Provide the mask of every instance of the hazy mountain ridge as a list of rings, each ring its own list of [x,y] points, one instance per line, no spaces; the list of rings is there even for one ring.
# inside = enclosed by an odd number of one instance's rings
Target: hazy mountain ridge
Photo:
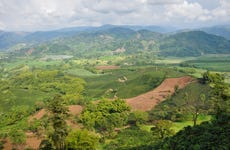
[[[210,34],[214,34],[215,35],[224,37],[229,40],[230,40],[230,25],[223,25],[221,26],[216,26],[204,28],[202,28],[199,30],[206,32]]]
[[[28,53],[31,55],[56,54],[68,54],[82,56],[87,56],[91,55],[91,57],[101,55],[110,55],[118,49],[123,48],[123,51],[118,53],[131,54],[146,51],[150,51],[155,52],[160,55],[169,56],[177,56],[181,57],[186,56],[197,56],[205,54],[221,54],[230,52],[230,41],[222,37],[211,34],[201,31],[184,31],[168,34],[150,31],[148,29],[144,29],[140,26],[130,26],[137,30],[130,29],[129,26],[120,26],[106,25],[99,27],[87,27],[63,29],[52,31],[28,33],[20,34],[8,33],[8,39],[3,36],[0,43],[4,43],[4,39],[9,40],[1,47],[10,47],[10,45],[14,45],[21,42],[30,43],[30,46],[25,46],[16,50],[17,55],[26,55],[29,50],[33,49],[33,51]]]
[[[169,36],[163,39],[160,43],[160,47],[161,53],[162,55],[177,56],[197,56],[205,54],[209,54],[228,53],[230,52],[230,41],[222,37],[210,34],[208,34],[202,31],[190,31],[186,32],[183,32],[172,35]]]

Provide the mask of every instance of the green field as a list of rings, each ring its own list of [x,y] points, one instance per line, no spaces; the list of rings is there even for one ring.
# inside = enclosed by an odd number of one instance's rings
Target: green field
[[[180,122],[173,122],[172,129],[176,132],[177,132],[183,129],[184,127],[189,126],[193,126],[193,123],[191,115],[190,117],[187,118],[191,120],[189,120]],[[197,125],[201,124],[202,122],[209,121],[211,120],[212,116],[208,115],[201,115],[203,114],[199,115],[197,121]]]
[[[230,55],[226,54],[227,55],[210,55],[198,57],[197,59],[193,60],[185,61],[185,63],[190,64],[188,65],[193,66],[197,68],[208,69],[206,70],[215,71],[226,72],[230,72]]]
[[[193,123],[191,115],[187,115],[189,116],[186,119],[186,120],[179,122],[172,122],[172,126],[171,129],[175,131],[175,133],[181,130],[185,127],[189,126],[193,126]],[[197,120],[197,125],[201,124],[202,122],[209,121],[211,120],[212,116],[208,115],[201,114],[201,116],[200,114]],[[142,125],[141,124],[140,129],[150,132],[152,127],[153,127],[153,125],[143,124],[145,125]]]
[[[178,77],[183,76],[186,74],[180,72],[173,69],[168,69],[160,67],[127,67],[129,68],[124,68],[116,70],[105,71],[104,75],[102,75],[94,77],[83,77],[87,83],[86,88],[86,96],[92,97],[94,98],[103,97],[107,97],[111,98],[115,95],[121,98],[127,98],[139,95],[140,94],[148,91],[155,88],[156,87],[166,78],[171,77]],[[112,91],[114,92],[109,92],[110,89],[114,90]],[[122,80],[126,80],[123,83]]]

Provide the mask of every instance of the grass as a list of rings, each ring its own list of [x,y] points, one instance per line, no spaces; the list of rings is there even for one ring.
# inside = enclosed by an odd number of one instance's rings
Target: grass
[[[188,120],[180,122],[173,122],[172,128],[170,129],[172,129],[176,132],[180,131],[181,130],[185,127],[189,126],[193,126],[193,122],[191,116],[190,117],[189,116],[190,120]],[[197,121],[197,125],[198,125],[205,121],[210,121],[212,117],[209,115],[199,115]]]
[[[193,126],[193,123],[191,115],[189,115],[185,121],[179,122],[172,122],[172,127],[170,128],[176,132],[180,131],[181,130],[185,127],[189,126]],[[201,124],[202,122],[209,121],[211,120],[212,116],[203,114],[201,114],[200,116],[199,114],[197,121],[197,125]],[[150,125],[144,124],[142,125],[140,125],[140,129],[143,130],[150,132],[152,127],[154,127],[154,125]]]

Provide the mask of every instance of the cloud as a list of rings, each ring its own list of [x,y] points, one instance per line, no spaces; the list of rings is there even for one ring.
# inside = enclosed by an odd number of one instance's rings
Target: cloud
[[[134,0],[131,3],[130,0],[115,1],[107,0],[101,0],[94,2],[93,6],[91,0],[84,0],[83,3],[83,5],[87,8],[100,13],[116,13],[121,14],[132,13],[132,12],[137,10],[140,5],[137,4],[141,2],[140,1]]]
[[[213,10],[211,11],[213,12],[211,12],[214,17],[215,18],[219,21],[221,21],[230,22],[230,2],[227,0],[220,0],[220,6]]]
[[[210,24],[225,23],[229,21],[230,8],[228,0],[219,0],[219,3],[211,7],[214,9],[207,9],[210,7],[205,7],[207,2],[206,0],[131,0],[88,0],[18,0],[0,0],[0,28],[4,28],[7,30],[46,30],[74,26],[96,25],[109,24],[135,24],[148,25],[152,24],[159,25],[169,25],[186,26]]]
[[[202,6],[198,3],[189,3],[186,1],[185,1],[181,4],[176,4],[168,6],[166,6],[166,16],[170,18],[176,18],[194,21],[195,20],[199,20],[199,16],[200,17],[208,16],[210,12],[209,11],[209,10],[202,8]]]
[[[164,5],[177,4],[183,3],[184,0],[148,0],[147,2],[152,5]]]

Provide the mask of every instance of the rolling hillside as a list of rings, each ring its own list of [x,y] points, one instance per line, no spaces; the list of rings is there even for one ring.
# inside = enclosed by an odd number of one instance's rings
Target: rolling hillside
[[[187,32],[184,32],[175,34],[167,37],[163,39],[160,43],[160,47],[161,55],[168,56],[177,56],[181,57],[186,56],[199,56],[205,54],[218,54],[229,53],[230,51],[230,41],[222,37],[205,33],[206,32],[198,31],[191,31]]]

